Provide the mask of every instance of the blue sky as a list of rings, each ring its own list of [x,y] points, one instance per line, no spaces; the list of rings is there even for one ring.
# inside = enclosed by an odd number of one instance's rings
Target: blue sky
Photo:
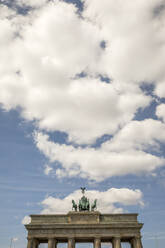
[[[23,224],[27,222],[27,216],[36,213],[67,213],[71,208],[71,198],[77,200],[81,194],[79,189],[82,185],[87,187],[90,198],[99,200],[98,210],[109,213],[128,212],[139,212],[139,221],[145,224],[142,230],[144,247],[163,247],[165,236],[165,155],[165,74],[164,70],[165,54],[165,37],[164,33],[165,13],[165,4],[163,0],[133,1],[127,0],[123,1],[99,0],[69,1],[26,0],[7,1],[0,1],[0,46],[1,52],[0,65],[0,187],[1,203],[0,246],[5,248],[9,247],[11,238],[15,238],[13,247],[26,247],[26,238],[27,234]]]

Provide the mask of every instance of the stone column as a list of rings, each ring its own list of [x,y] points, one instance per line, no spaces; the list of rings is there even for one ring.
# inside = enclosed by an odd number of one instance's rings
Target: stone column
[[[32,244],[32,248],[38,248],[39,242],[36,238],[34,238]]]
[[[130,243],[130,247],[133,248],[134,248],[134,241],[133,240],[135,239],[132,239],[128,242]]]
[[[101,248],[101,239],[99,238],[95,238],[94,241],[94,248]]]
[[[52,248],[57,248],[57,241],[58,240],[54,239],[54,247]]]
[[[141,237],[139,236],[137,236],[133,238],[132,241],[132,248],[143,248],[141,240]]]
[[[28,239],[27,248],[33,248],[33,239],[31,238],[26,238]]]
[[[54,241],[57,241],[53,238],[49,238],[48,241],[48,248],[55,248],[56,242]]]
[[[120,237],[114,237],[112,240],[112,247],[115,248],[121,248],[121,241]]]
[[[75,239],[73,238],[68,238],[68,248],[75,248]]]

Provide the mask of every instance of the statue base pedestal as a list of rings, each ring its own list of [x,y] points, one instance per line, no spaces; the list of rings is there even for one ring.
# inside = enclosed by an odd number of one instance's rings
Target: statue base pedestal
[[[81,223],[79,224],[90,223],[88,222],[93,223],[99,223],[100,221],[100,212],[96,211],[81,211],[79,212],[73,211],[66,214],[68,215],[68,219],[69,223],[77,224]]]

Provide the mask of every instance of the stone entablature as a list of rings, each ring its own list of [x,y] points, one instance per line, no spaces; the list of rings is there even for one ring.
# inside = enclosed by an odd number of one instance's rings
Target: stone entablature
[[[62,224],[73,223],[77,223],[91,222],[103,224],[107,223],[109,224],[113,222],[136,222],[137,224],[137,218],[138,214],[134,213],[124,214],[101,214],[100,212],[96,211],[92,212],[69,212],[67,215],[63,214],[59,214],[53,215],[55,214],[45,215],[30,215],[31,219],[31,224],[44,223],[53,223],[58,224],[58,223]]]
[[[31,224],[25,225],[28,232],[28,248],[37,248],[38,244],[41,243],[48,242],[48,248],[55,248],[58,241],[59,242],[68,242],[68,248],[75,248],[75,242],[93,242],[95,248],[100,248],[102,242],[112,242],[113,248],[120,248],[122,241],[130,242],[132,248],[142,248],[140,231],[143,225],[143,224],[138,222],[137,218],[138,214],[102,214],[96,210],[92,212],[70,212],[65,215],[60,214],[54,215],[31,215]]]

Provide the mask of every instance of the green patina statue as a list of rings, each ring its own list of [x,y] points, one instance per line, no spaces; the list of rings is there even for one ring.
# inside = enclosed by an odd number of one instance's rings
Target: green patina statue
[[[79,201],[79,206],[78,204],[79,208],[79,211],[89,211],[90,208],[89,199],[87,199],[84,195]]]
[[[84,187],[83,189],[81,186],[81,190],[83,195],[79,201],[78,207],[77,206],[77,205],[73,199],[72,202],[72,210],[75,209],[73,210],[77,211],[77,207],[79,210],[80,211],[90,211],[90,205],[89,198],[88,200],[86,196],[85,198],[85,194],[84,196],[86,188]],[[97,205],[97,200],[95,199],[93,204],[91,206],[91,211],[94,211],[96,209]]]
[[[75,209],[73,210],[77,211],[77,205],[73,199],[72,202],[72,210]]]
[[[94,202],[91,207],[91,211],[92,211],[96,210],[94,209],[97,208],[97,199],[95,199]]]

